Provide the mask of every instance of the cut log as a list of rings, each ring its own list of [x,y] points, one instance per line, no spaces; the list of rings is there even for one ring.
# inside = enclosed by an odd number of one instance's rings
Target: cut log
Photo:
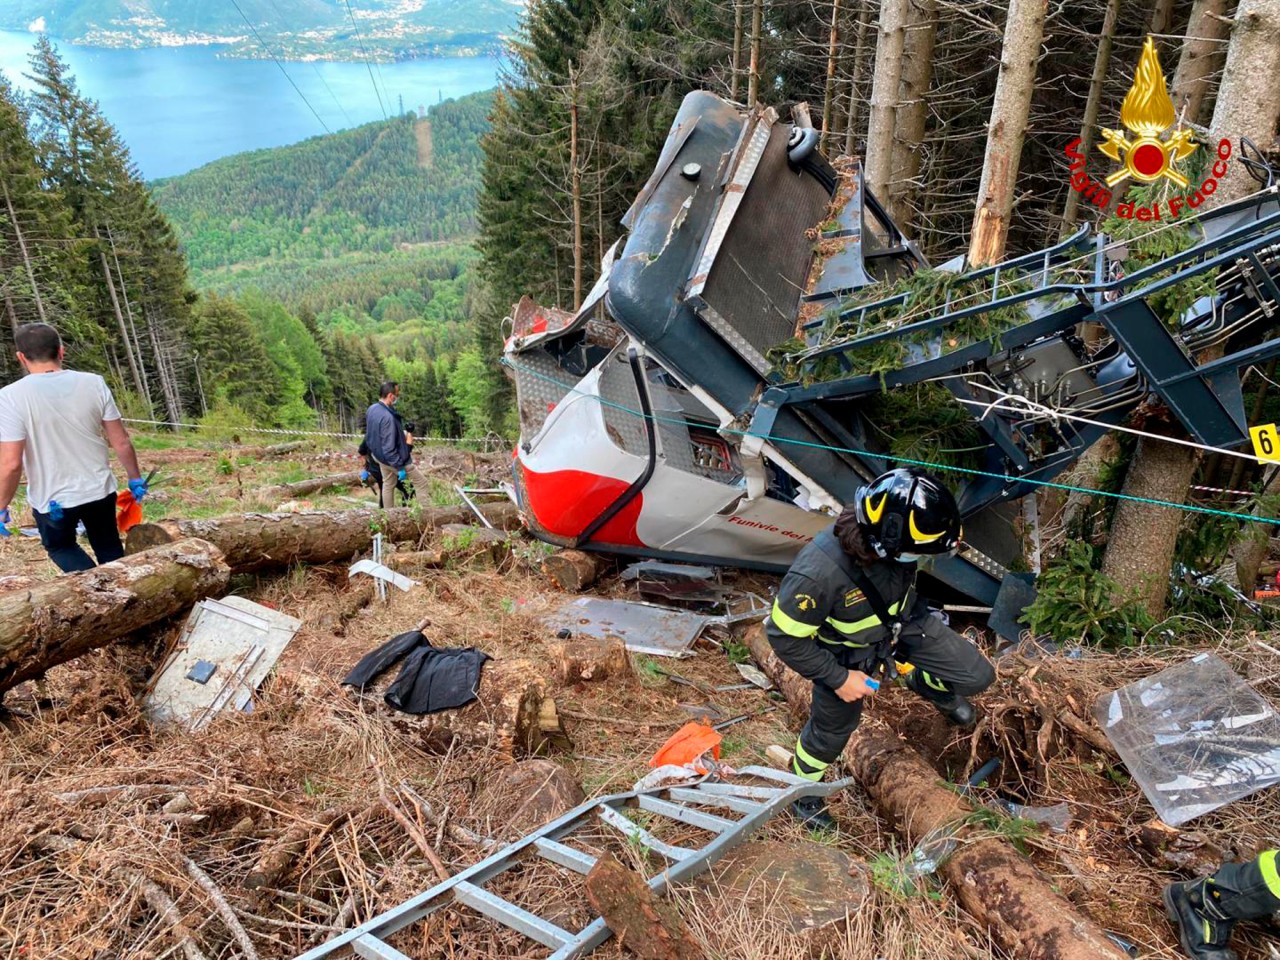
[[[967,837],[940,869],[966,911],[991,932],[994,939],[1012,956],[1034,960],[1121,960],[1126,956],[1099,928],[1056,891],[1030,862],[998,838]],[[938,773],[911,747],[889,732],[865,727],[856,732],[844,754],[854,773],[881,813],[893,823],[910,846],[919,842],[932,831],[953,828],[963,838],[967,829],[958,825],[973,813],[973,806],[941,783]],[[753,626],[745,637],[755,659],[794,706],[807,713],[811,688],[774,655],[761,626]]]
[[[374,533],[380,530],[390,542],[415,541],[432,528],[466,520],[470,513],[460,506],[420,509],[319,511],[298,513],[248,514],[198,520],[167,520],[135,526],[128,533],[127,552],[131,553],[188,537],[200,537],[219,547],[233,572],[242,573],[289,566],[301,562],[317,564],[346,560],[371,546]]]
[[[42,675],[46,670],[108,644],[139,629],[187,609],[198,600],[225,591],[231,573],[218,548],[202,540],[186,539],[72,575],[67,575],[23,589],[0,593],[0,693],[19,683]]]
[[[605,566],[605,561],[597,555],[573,549],[564,549],[549,556],[542,562],[542,571],[562,590],[569,592],[579,592],[591,586],[599,577]]]
[[[299,450],[307,446],[309,441],[300,440],[287,442],[266,446],[249,447],[233,451],[239,456],[245,456],[263,458],[279,456]]]
[[[354,471],[295,482],[262,487],[252,493],[254,498],[267,503],[292,499],[335,487],[346,488],[360,485],[362,483],[359,472]]]
[[[585,878],[586,892],[591,905],[614,933],[624,951],[647,960],[698,960],[705,955],[690,933],[675,904],[656,897],[639,874],[623,866],[612,853],[604,852]]]
[[[392,554],[385,559],[385,565],[395,570],[400,571],[439,567],[443,565],[446,559],[443,551],[439,549],[432,550],[399,552]]]
[[[597,681],[625,676],[631,673],[631,663],[623,641],[616,637],[602,638],[582,637],[560,643],[555,650],[558,676],[562,683],[571,684],[583,681]]]
[[[383,702],[383,694],[399,671],[391,670],[365,691],[365,703],[405,734],[419,740],[431,750],[446,750],[455,739],[473,747],[487,748],[504,757],[519,757],[537,754],[547,741],[542,722],[547,695],[546,682],[531,661],[517,660],[490,660],[483,666],[477,700],[462,708],[425,715],[412,715],[395,710]]]

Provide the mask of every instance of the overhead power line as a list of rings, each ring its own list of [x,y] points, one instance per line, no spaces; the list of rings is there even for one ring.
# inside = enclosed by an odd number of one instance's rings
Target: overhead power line
[[[305,95],[293,80],[281,62],[267,45],[239,5],[238,0],[229,0],[233,5],[253,34],[259,44],[277,66],[286,79],[313,114],[327,134],[332,132],[323,119]]]
[[[370,80],[375,92],[384,120],[389,118],[377,83],[374,78],[372,62],[366,49],[350,4],[350,0],[344,0],[357,40],[368,69]]]
[[[314,73],[344,117],[348,125],[353,125],[353,121],[347,111],[323,76],[316,62],[314,60],[309,62]],[[270,3],[286,32],[297,35],[296,31],[280,9],[276,0],[269,0]]]

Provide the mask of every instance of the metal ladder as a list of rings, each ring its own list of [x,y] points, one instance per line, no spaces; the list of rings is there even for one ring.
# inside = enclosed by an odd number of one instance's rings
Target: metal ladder
[[[383,939],[444,907],[467,907],[553,950],[548,960],[570,960],[597,947],[613,934],[600,916],[575,934],[483,888],[486,883],[522,861],[522,854],[542,859],[585,875],[595,866],[596,858],[561,841],[580,828],[602,822],[617,830],[623,838],[641,844],[669,861],[669,866],[648,880],[648,887],[660,896],[670,884],[694,877],[792,803],[803,797],[828,796],[853,782],[847,779],[826,784],[810,782],[787,772],[753,765],[738,772],[769,783],[763,786],[705,780],[690,785],[617,794],[587,802],[442,883],[299,956],[294,960],[322,960],[348,949],[366,960],[412,960]],[[630,806],[710,832],[716,836],[701,849],[676,846],[661,841],[621,812],[623,807]],[[729,815],[711,814],[698,806],[718,807]]]

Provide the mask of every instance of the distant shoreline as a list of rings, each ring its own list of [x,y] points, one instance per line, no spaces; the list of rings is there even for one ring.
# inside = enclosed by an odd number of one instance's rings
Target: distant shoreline
[[[425,60],[476,57],[498,57],[503,53],[507,36],[494,34],[491,39],[478,44],[418,43],[395,49],[378,48],[366,41],[367,58],[353,41],[325,42],[317,49],[308,48],[317,41],[310,39],[306,45],[289,45],[294,38],[273,38],[270,45],[282,62],[305,63],[363,63],[369,60],[375,63],[388,64]],[[199,35],[172,35],[161,40],[139,37],[51,37],[56,44],[91,50],[210,49],[218,59],[269,61],[273,58],[266,54],[255,40],[246,37]],[[32,45],[42,33],[24,28],[0,27],[0,31],[16,36],[28,36]]]

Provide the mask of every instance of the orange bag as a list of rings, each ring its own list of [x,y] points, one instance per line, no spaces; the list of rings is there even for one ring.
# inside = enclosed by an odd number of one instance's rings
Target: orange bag
[[[656,768],[664,765],[685,766],[709,751],[717,762],[720,758],[721,734],[704,723],[691,721],[680,728],[654,755],[649,762],[650,766]],[[708,772],[699,768],[698,773]]]
[[[136,501],[132,492],[127,489],[117,494],[117,528],[122,535],[143,522],[143,507]]]

